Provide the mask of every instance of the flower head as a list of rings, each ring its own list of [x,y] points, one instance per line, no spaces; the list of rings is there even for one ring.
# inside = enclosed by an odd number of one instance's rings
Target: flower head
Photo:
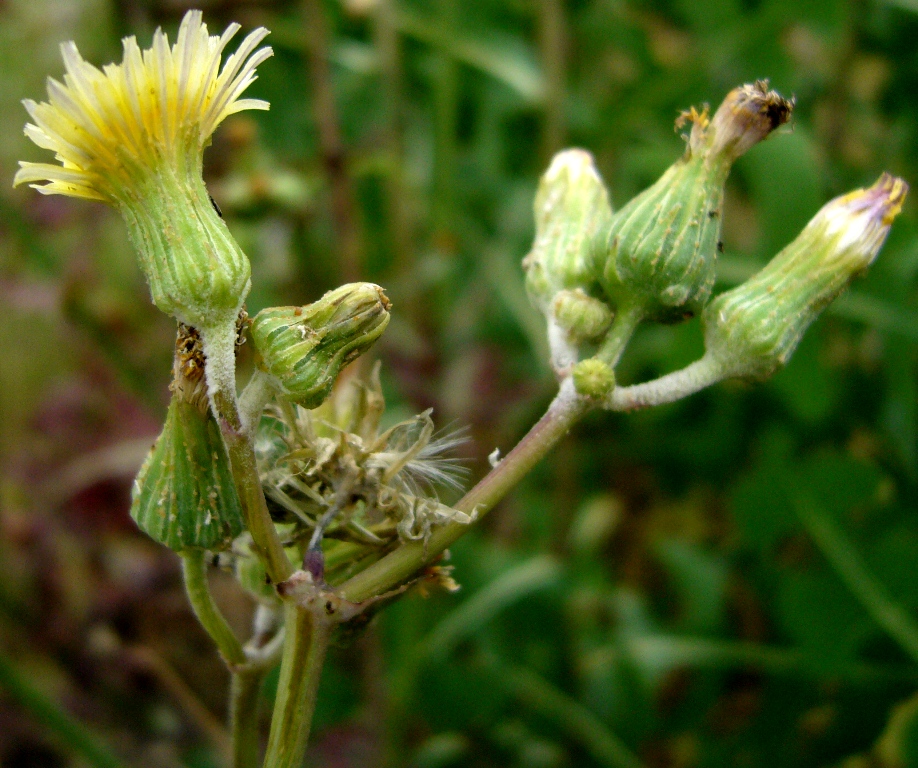
[[[255,67],[273,54],[270,46],[255,50],[268,31],[262,27],[252,31],[220,68],[223,49],[241,27],[232,23],[221,36],[210,36],[200,11],[193,10],[184,15],[175,44],[170,46],[167,35],[157,28],[151,48],[142,51],[133,35],[123,39],[124,56],[122,64],[109,64],[100,69],[84,61],[72,40],[61,45],[66,72],[62,83],[50,77],[47,84],[49,101],[40,103],[28,99],[23,102],[34,122],[26,125],[25,133],[37,146],[54,151],[61,164],[22,162],[13,184],[29,183],[42,193],[67,195],[115,203],[130,191],[136,176],[163,163],[181,163],[199,167],[202,153],[217,126],[229,115],[247,109],[269,109],[264,100],[238,98],[256,78]]]
[[[250,264],[212,204],[202,178],[203,151],[216,127],[229,115],[244,109],[268,109],[265,101],[239,97],[255,79],[255,67],[273,53],[268,47],[255,50],[268,31],[262,28],[253,31],[221,66],[222,51],[240,27],[232,23],[221,36],[210,36],[199,11],[189,11],[183,19],[174,46],[160,29],[155,32],[152,47],[142,52],[133,36],[124,39],[124,63],[107,65],[100,70],[83,60],[72,41],[61,46],[66,69],[63,83],[48,79],[49,102],[24,102],[35,123],[26,124],[26,133],[37,145],[54,151],[61,165],[23,162],[13,184],[29,183],[44,194],[60,194],[104,201],[116,207],[124,218],[157,307],[186,324],[202,330],[233,325],[250,287]]]
[[[795,240],[769,262],[760,272],[738,287],[719,296],[706,307],[703,316],[707,353],[718,361],[728,377],[765,378],[786,364],[808,326],[847,286],[873,262],[887,235],[892,222],[901,210],[908,188],[903,180],[884,173],[874,185],[834,199],[821,209]]]

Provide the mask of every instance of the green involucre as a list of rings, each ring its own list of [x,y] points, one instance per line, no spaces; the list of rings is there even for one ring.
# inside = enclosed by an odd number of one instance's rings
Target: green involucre
[[[601,280],[603,288],[616,307],[637,304],[650,320],[677,321],[694,314],[707,302],[714,284],[716,256],[720,239],[723,187],[729,168],[727,161],[688,153],[668,169],[656,183],[632,200],[614,216],[604,235],[605,259]]]
[[[251,265],[214,207],[200,174],[200,168],[176,169],[164,164],[151,173],[147,171],[118,201],[118,207],[126,223],[130,239],[139,254],[140,264],[149,284],[153,302],[160,309],[188,325],[202,330],[223,323],[234,322],[250,288]]]
[[[532,249],[522,263],[526,272],[526,289],[533,303],[546,315],[552,314],[552,302],[559,291],[566,289],[581,289],[587,293],[595,287],[599,276],[595,259],[595,235],[610,221],[612,210],[607,191],[595,167],[592,156],[584,150],[568,149],[556,155],[540,181],[534,204],[536,232]]]
[[[217,423],[210,411],[173,395],[163,431],[148,455],[133,485],[131,515],[139,527],[152,538],[176,551],[191,548],[214,550],[227,549],[244,528],[241,510],[228,460]]]

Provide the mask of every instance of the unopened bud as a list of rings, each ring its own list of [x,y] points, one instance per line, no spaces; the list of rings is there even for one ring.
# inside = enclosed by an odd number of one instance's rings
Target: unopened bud
[[[578,393],[586,397],[599,400],[603,399],[615,388],[615,377],[614,372],[608,364],[596,358],[590,358],[578,362],[571,371],[575,388]]]
[[[719,296],[706,307],[703,316],[707,354],[721,366],[725,377],[766,378],[785,365],[808,327],[829,304],[861,273],[872,263],[885,239],[891,224],[901,208],[909,186],[902,180],[885,173],[872,187],[855,191],[832,201],[822,208],[795,240],[769,262],[760,272],[738,287]]]
[[[552,300],[559,290],[578,288],[586,290],[597,283],[598,275],[595,260],[595,235],[611,219],[611,207],[606,189],[597,171],[591,154],[581,149],[568,149],[556,155],[540,181],[534,204],[536,232],[532,250],[523,261],[526,277],[526,287],[532,301],[546,315],[550,314]]]
[[[633,199],[614,216],[604,235],[605,250],[602,286],[616,307],[635,306],[649,319],[670,322],[693,316],[707,302],[714,284],[716,256],[720,246],[724,186],[733,161],[789,118],[793,104],[767,88],[765,81],[734,89],[709,121],[706,108],[700,113],[693,109],[679,117],[677,128],[689,120],[693,125],[684,156],[666,171],[656,183]]]
[[[689,141],[691,152],[707,152],[714,156],[723,156],[735,160],[790,119],[795,101],[792,97],[789,101],[769,88],[768,80],[759,80],[754,83],[741,86],[729,92],[706,128],[694,123]]]
[[[564,329],[575,343],[599,338],[610,326],[612,319],[612,312],[604,302],[588,295],[582,289],[578,288],[573,290],[567,289],[560,291],[556,294],[552,303],[552,313],[560,327]]]
[[[301,307],[281,307],[265,309],[256,315],[251,326],[251,337],[261,356],[259,365],[274,378],[275,385],[282,396],[306,408],[315,408],[327,398],[342,367],[364,353],[381,335],[388,323],[390,303],[380,286],[369,283],[356,283],[343,286],[327,293],[315,303]]]
[[[155,540],[176,551],[192,548],[199,548],[213,551],[227,549],[244,528],[241,509],[228,459],[218,425],[209,407],[204,378],[204,363],[197,334],[190,328],[180,327],[175,356],[173,394],[163,430],[147,457],[133,485],[131,515],[138,527]]]

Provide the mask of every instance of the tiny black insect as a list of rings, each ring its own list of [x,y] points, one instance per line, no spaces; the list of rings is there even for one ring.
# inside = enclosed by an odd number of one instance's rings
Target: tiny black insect
[[[212,196],[209,196],[210,201],[212,204],[214,209],[220,218],[224,218],[221,210],[217,203]]]

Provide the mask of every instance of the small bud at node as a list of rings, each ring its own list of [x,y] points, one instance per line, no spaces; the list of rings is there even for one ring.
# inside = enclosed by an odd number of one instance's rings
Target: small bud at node
[[[576,391],[583,396],[598,400],[606,397],[615,388],[615,375],[613,370],[604,362],[596,358],[590,358],[579,362],[574,367],[572,373],[573,380]]]

